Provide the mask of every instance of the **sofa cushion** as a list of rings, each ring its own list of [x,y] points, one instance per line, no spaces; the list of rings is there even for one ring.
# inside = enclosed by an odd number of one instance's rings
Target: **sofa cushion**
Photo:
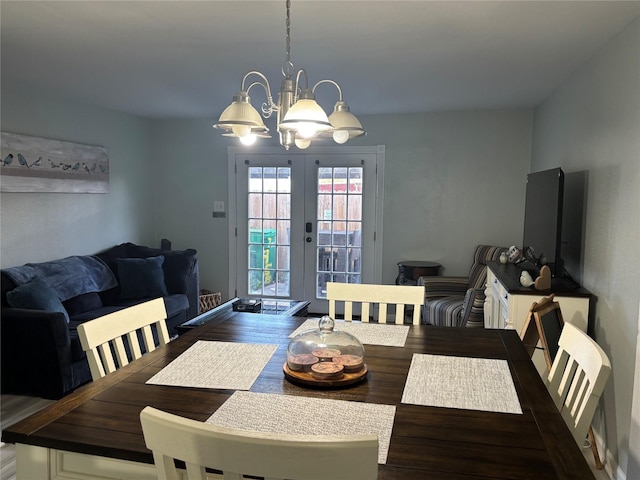
[[[114,312],[130,306],[139,304],[142,300],[134,299],[121,299],[117,303],[110,305],[105,305],[95,310],[89,311],[70,317],[70,330],[76,329],[79,324]],[[189,305],[186,295],[175,294],[177,295],[168,295],[163,298],[167,315],[167,318],[187,310]]]
[[[120,284],[121,297],[125,299],[135,299],[164,297],[168,294],[165,282],[165,276],[162,266],[164,262],[164,255],[145,258],[121,258],[116,260],[118,273]]]
[[[422,323],[439,326],[456,327],[462,326],[462,313],[464,296],[451,296],[449,297],[444,297],[426,302],[423,307],[423,314]]]
[[[187,311],[189,307],[189,303],[188,299],[186,295],[179,294],[175,294],[164,297],[166,311],[167,313],[167,318],[171,317],[182,312]]]
[[[169,294],[186,294],[188,282],[193,271],[196,261],[196,250],[192,249],[182,250],[173,250],[169,251],[138,245],[131,243],[124,243],[113,247],[97,255],[115,272],[117,272],[117,259],[122,258],[145,258],[162,255],[165,259],[162,268],[165,274],[165,283]]]
[[[35,278],[19,286],[7,293],[7,301],[9,305],[15,308],[21,308],[63,313],[68,323],[69,321],[69,315],[54,290],[45,282],[36,276]]]
[[[70,317],[70,322],[69,327],[70,331],[75,331],[78,325],[85,322],[117,311],[129,306],[140,303],[140,301],[127,300],[120,305],[105,305],[97,309],[79,314]]]
[[[70,317],[100,308],[103,304],[100,295],[96,292],[91,292],[74,297],[62,303]]]

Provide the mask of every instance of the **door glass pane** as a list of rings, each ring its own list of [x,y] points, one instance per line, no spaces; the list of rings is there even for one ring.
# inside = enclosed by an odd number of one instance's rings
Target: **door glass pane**
[[[319,167],[318,171],[317,184],[317,217],[316,294],[317,298],[326,298],[326,283],[329,281],[347,283],[361,283],[362,209],[362,187],[363,167],[350,168],[342,167]]]
[[[291,215],[291,167],[250,167],[249,172],[248,217],[249,237],[248,252],[248,294],[253,295],[275,297],[290,295],[290,237]]]

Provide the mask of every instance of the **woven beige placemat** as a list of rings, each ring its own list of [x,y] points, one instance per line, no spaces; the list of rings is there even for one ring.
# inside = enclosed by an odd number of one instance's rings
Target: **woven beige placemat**
[[[250,431],[256,431],[268,433],[314,435],[344,435],[377,434],[379,443],[378,463],[382,464],[386,463],[396,406],[337,400],[237,391],[205,422],[222,426]]]
[[[253,344],[229,342],[198,341],[145,383],[187,387],[245,390],[249,390],[276,350],[278,345],[266,344]]]
[[[349,322],[338,320],[334,320],[334,330],[339,331],[343,331],[353,335],[363,344],[400,347],[404,347],[409,330],[409,325],[403,325],[371,323],[356,321]],[[308,319],[288,337],[292,337],[307,330],[317,329],[318,325],[319,319]]]
[[[446,356],[425,354],[414,354],[402,397],[402,403],[431,406],[488,411],[505,413],[522,414],[522,410],[508,365],[505,360]]]

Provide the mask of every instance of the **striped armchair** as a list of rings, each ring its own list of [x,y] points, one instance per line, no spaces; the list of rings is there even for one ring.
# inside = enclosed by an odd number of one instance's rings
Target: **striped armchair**
[[[497,261],[502,252],[506,252],[507,248],[479,244],[476,248],[468,277],[440,276],[423,276],[418,279],[418,285],[423,285],[425,289],[425,302],[422,308],[422,323],[438,326],[466,327],[484,327],[484,305],[487,261]]]

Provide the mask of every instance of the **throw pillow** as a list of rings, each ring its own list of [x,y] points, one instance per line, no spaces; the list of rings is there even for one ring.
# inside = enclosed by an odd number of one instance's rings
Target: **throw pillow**
[[[18,308],[40,310],[63,313],[68,324],[69,316],[56,293],[46,282],[36,276],[35,278],[26,283],[19,286],[7,293],[7,301],[11,307]]]
[[[162,266],[165,258],[161,255],[159,256],[144,258],[120,258],[116,260],[121,293],[121,297],[127,299],[137,299],[163,297],[168,295]]]
[[[168,291],[173,294],[185,294],[187,290],[189,278],[193,271],[196,260],[196,251],[192,249],[182,251],[173,251],[165,253],[165,262],[163,266]]]
[[[165,283],[169,294],[185,294],[187,290],[188,280],[193,270],[196,259],[196,250],[192,249],[182,250],[169,250],[165,251],[155,248],[131,244],[127,244],[127,258],[131,258],[135,257],[144,258],[161,255],[165,258],[164,263],[162,267],[165,274]]]

